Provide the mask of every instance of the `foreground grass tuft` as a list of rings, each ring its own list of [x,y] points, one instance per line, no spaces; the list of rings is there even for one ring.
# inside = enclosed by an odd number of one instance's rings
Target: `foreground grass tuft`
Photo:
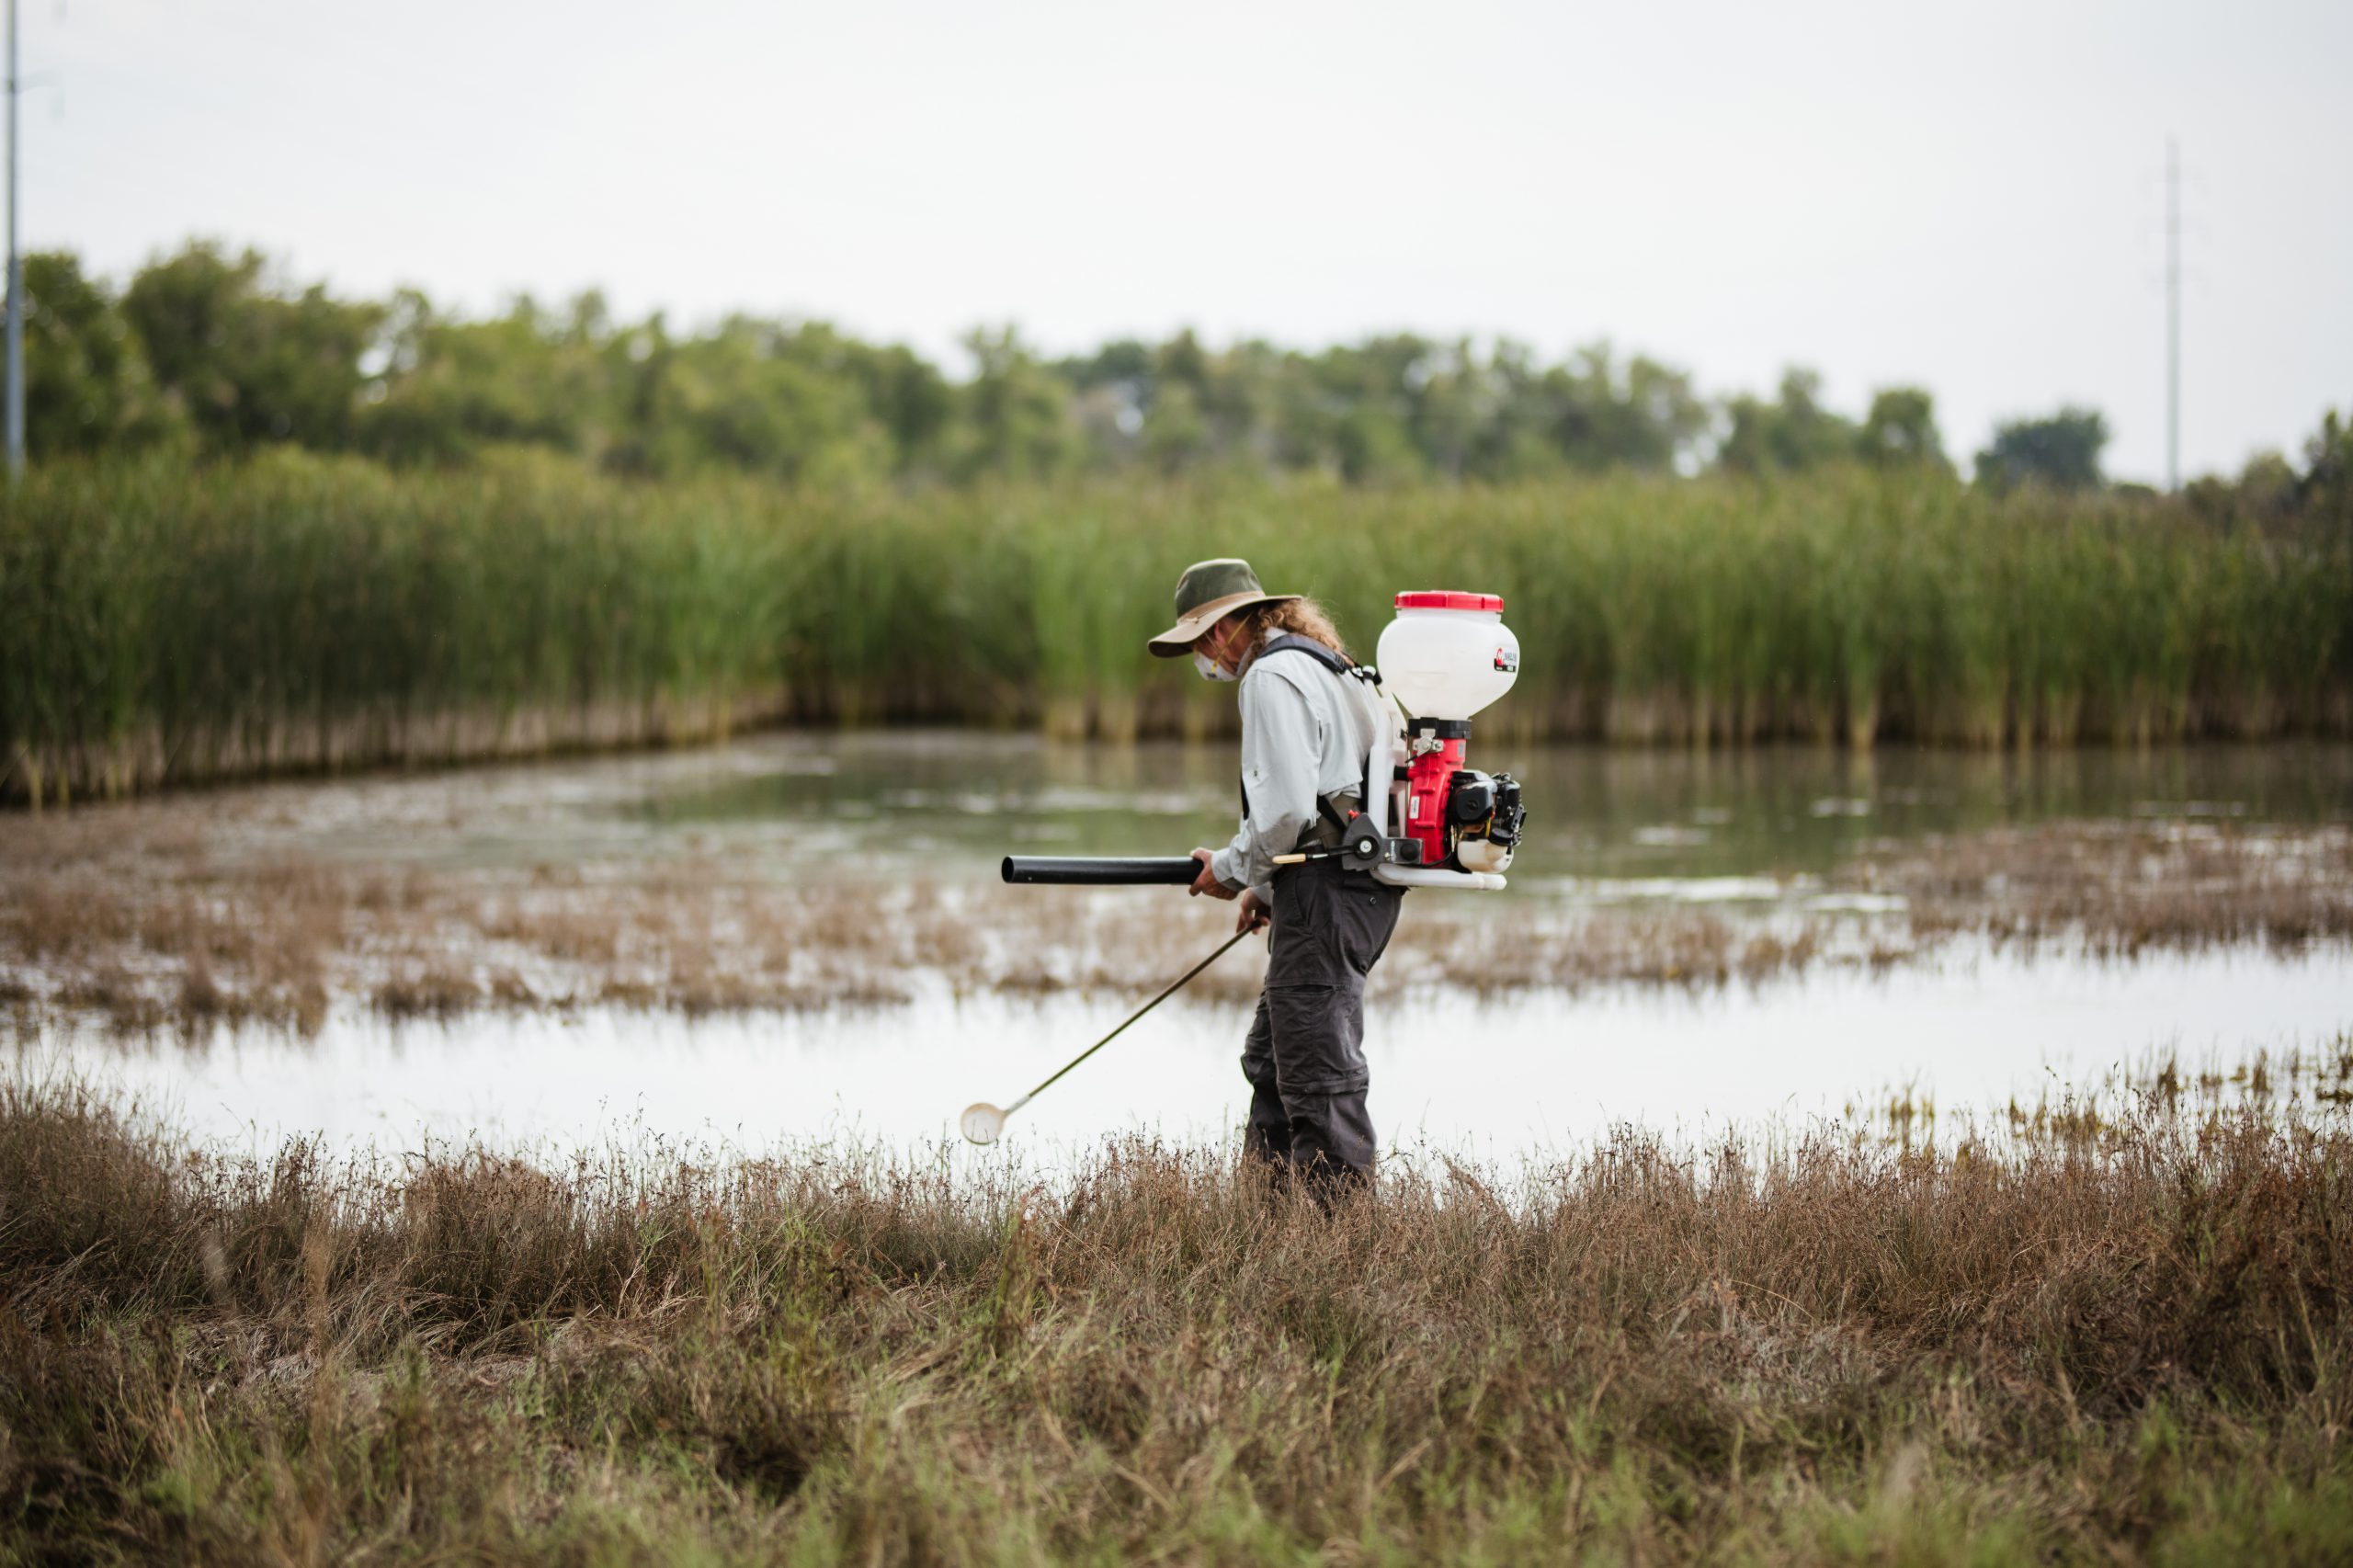
[[[298,1142],[264,1160],[195,1153],[68,1086],[0,1088],[0,1555],[22,1561],[1108,1562],[1658,1562],[2341,1561],[2353,1550],[2351,1152],[2341,1116],[2143,1097],[2119,1114],[2031,1119],[2012,1142],[1905,1148],[1846,1129],[1688,1152],[1630,1130],[1572,1159],[1505,1176],[1446,1165],[1392,1171],[1377,1199],[1324,1221],[1198,1151],[1124,1141],[1051,1186],[833,1152],[702,1164],[612,1153],[551,1171],[476,1152],[348,1168]]]

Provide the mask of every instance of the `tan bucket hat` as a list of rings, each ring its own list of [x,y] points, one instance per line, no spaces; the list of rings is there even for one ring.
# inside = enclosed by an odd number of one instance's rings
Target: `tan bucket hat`
[[[1267,594],[1248,562],[1238,558],[1221,558],[1197,562],[1186,569],[1176,585],[1175,599],[1178,619],[1169,630],[1149,640],[1148,650],[1154,657],[1172,658],[1186,655],[1195,641],[1227,614],[1258,604],[1293,600],[1301,596]]]

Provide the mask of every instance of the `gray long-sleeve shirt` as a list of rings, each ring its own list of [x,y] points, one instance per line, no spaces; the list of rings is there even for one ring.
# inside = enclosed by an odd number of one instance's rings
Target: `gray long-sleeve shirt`
[[[1307,653],[1285,652],[1254,660],[1244,672],[1238,691],[1242,731],[1242,776],[1248,809],[1233,841],[1211,856],[1211,869],[1228,889],[1249,888],[1270,900],[1273,857],[1293,852],[1303,834],[1319,819],[1319,795],[1361,795],[1367,759],[1378,732],[1374,694],[1359,681],[1336,675]]]

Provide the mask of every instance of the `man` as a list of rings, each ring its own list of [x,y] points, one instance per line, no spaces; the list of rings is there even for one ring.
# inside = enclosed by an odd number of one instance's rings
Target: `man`
[[[1336,845],[1339,828],[1365,798],[1370,752],[1389,733],[1372,687],[1345,672],[1354,667],[1326,614],[1300,596],[1267,594],[1246,562],[1220,558],[1189,566],[1176,584],[1176,623],[1148,644],[1156,657],[1191,656],[1204,679],[1240,682],[1243,809],[1240,829],[1224,848],[1194,850],[1199,868],[1190,893],[1238,901],[1237,931],[1271,924],[1267,974],[1241,1062],[1253,1092],[1245,1151],[1307,1181],[1319,1201],[1370,1182],[1377,1150],[1366,1103],[1369,1074],[1361,1048],[1365,979],[1394,931],[1403,892],[1329,858],[1277,867],[1276,857]],[[1388,787],[1386,756],[1371,787]]]

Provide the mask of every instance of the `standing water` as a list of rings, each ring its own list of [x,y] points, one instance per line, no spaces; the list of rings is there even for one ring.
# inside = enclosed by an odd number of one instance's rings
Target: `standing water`
[[[1404,922],[1452,933],[1451,968],[1416,970],[1401,955],[1368,1017],[1373,1114],[1385,1142],[1507,1155],[1582,1139],[1616,1121],[1689,1128],[1834,1114],[1858,1096],[1896,1087],[1965,1105],[2001,1101],[2170,1049],[2192,1058],[2325,1041],[2353,1021],[2353,957],[2341,940],[2025,944],[1973,924],[1929,948],[1895,952],[1889,933],[1922,912],[1857,868],[1951,855],[2017,834],[2225,835],[2230,843],[2345,830],[2353,818],[2353,747],[2291,745],[2004,756],[1772,749],[1717,754],[1519,747],[1479,736],[1473,762],[1525,780],[1530,826],[1505,893],[1415,892]],[[19,1028],[20,1071],[75,1073],[120,1086],[202,1134],[267,1144],[291,1131],[392,1150],[476,1137],[507,1146],[559,1146],[647,1132],[746,1145],[843,1134],[902,1144],[947,1139],[963,1104],[1011,1101],[1157,988],[972,986],[917,959],[882,1000],[699,1016],[606,1001],[458,1012],[447,1021],[395,1021],[360,997],[336,996],[314,1031],[202,1025],[124,1033],[70,1017]],[[630,888],[714,866],[776,889],[983,887],[1006,852],[1177,854],[1231,833],[1231,746],[1063,747],[1023,736],[899,733],[758,738],[710,752],[251,790],[106,809],[129,825],[159,812],[197,824],[214,864],[314,862],[383,874],[433,873],[503,889],[559,872],[588,888]],[[1015,1118],[1007,1142],[1045,1156],[1122,1130],[1214,1140],[1236,1126],[1247,1097],[1236,1064],[1256,941],[1227,956],[1225,989],[1164,1007]],[[1763,934],[1828,956],[1700,978],[1662,962],[1551,983],[1515,960],[1541,937],[1572,960],[1593,943],[1643,952],[1692,934]],[[1026,941],[1051,950],[1106,906],[1040,887]],[[1212,945],[1190,924],[1144,967],[1173,979]],[[1120,909],[1191,914],[1179,889],[1119,890]]]

